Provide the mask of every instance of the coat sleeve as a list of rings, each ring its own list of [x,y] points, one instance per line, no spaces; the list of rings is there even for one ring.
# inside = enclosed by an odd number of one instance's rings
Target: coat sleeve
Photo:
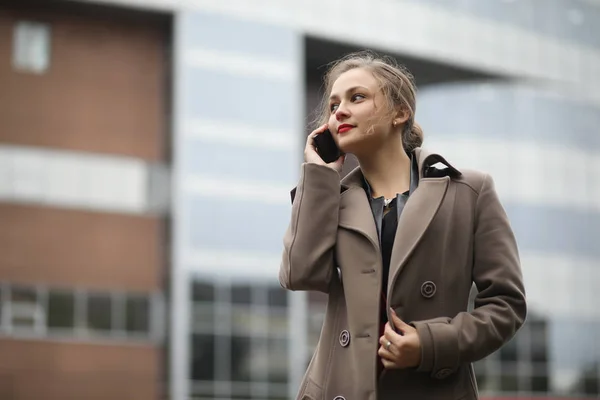
[[[491,354],[512,338],[525,321],[527,310],[524,286],[516,241],[508,219],[495,190],[493,180],[489,175],[485,174],[476,204],[474,232],[474,249],[473,278],[478,290],[473,311],[459,313],[455,318],[442,318],[410,323],[416,328],[420,338],[422,359],[418,370],[431,372],[433,377],[444,378],[457,370],[462,363],[475,362]]]
[[[335,268],[334,256],[338,224],[340,196],[340,176],[336,171],[328,167],[309,163],[302,164],[298,186],[292,192],[292,211],[291,220],[283,239],[284,248],[279,273],[279,280],[282,287],[291,290],[314,290],[327,293]]]

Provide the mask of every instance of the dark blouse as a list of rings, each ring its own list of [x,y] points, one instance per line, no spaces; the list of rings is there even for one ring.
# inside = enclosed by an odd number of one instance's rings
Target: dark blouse
[[[410,189],[402,194],[397,194],[395,199],[389,204],[387,213],[385,212],[384,197],[373,198],[370,186],[365,178],[363,187],[369,200],[377,229],[382,258],[382,286],[381,290],[382,302],[380,309],[382,327],[387,322],[386,303],[390,264],[391,255],[398,223],[400,217],[407,200],[417,187],[419,178],[417,161],[415,156],[411,154],[411,166]]]

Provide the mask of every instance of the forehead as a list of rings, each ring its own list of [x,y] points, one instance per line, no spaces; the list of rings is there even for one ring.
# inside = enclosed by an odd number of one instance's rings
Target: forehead
[[[340,75],[332,85],[331,95],[333,96],[342,94],[349,89],[358,86],[362,86],[375,91],[378,86],[378,82],[371,72],[362,68],[355,68]]]

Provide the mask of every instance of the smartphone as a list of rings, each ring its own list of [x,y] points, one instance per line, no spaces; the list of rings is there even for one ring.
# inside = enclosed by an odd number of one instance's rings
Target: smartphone
[[[316,136],[313,140],[318,153],[325,163],[330,163],[336,161],[342,154],[340,150],[334,140],[330,131],[326,130]]]

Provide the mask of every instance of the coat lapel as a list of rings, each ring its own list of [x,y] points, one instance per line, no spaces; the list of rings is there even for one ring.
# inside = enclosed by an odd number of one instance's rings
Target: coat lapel
[[[423,236],[439,209],[445,196],[450,180],[449,175],[437,178],[428,178],[424,172],[429,166],[431,161],[441,161],[451,168],[452,173],[460,175],[459,171],[450,166],[443,158],[428,153],[421,149],[414,150],[418,160],[420,180],[418,187],[408,200],[399,219],[390,261],[390,267],[387,293],[390,294],[396,278],[400,273],[410,256],[421,240]]]
[[[342,191],[340,203],[339,220],[339,225],[344,228],[358,232],[367,238],[373,244],[377,251],[379,251],[379,242],[377,228],[373,216],[370,204],[362,184],[362,174],[359,168],[356,168],[342,180]]]
[[[441,206],[450,182],[450,176],[444,176],[432,178],[425,172],[435,163],[440,162],[448,167],[451,175],[457,176],[461,173],[444,160],[440,155],[429,153],[422,149],[416,149],[415,153],[417,158],[419,171],[419,184],[417,188],[408,200],[399,219],[390,262],[390,278],[388,282],[388,293],[389,295],[395,279],[399,274],[410,256],[421,240],[424,234]],[[358,232],[367,238],[375,246],[376,251],[380,252],[378,235],[370,204],[363,187],[363,176],[358,166],[342,180],[342,191],[340,204],[339,225],[344,228]]]
[[[388,285],[388,294],[394,282],[394,278],[400,273],[407,260],[422,238],[441,205],[448,187],[451,178],[447,177],[437,178],[422,179],[418,187],[409,199],[406,204],[399,220],[391,256],[390,265],[390,277]]]
[[[370,240],[379,252],[378,237],[377,230],[370,205],[363,189],[354,187],[343,192],[340,205],[339,226],[341,227],[358,232]]]

